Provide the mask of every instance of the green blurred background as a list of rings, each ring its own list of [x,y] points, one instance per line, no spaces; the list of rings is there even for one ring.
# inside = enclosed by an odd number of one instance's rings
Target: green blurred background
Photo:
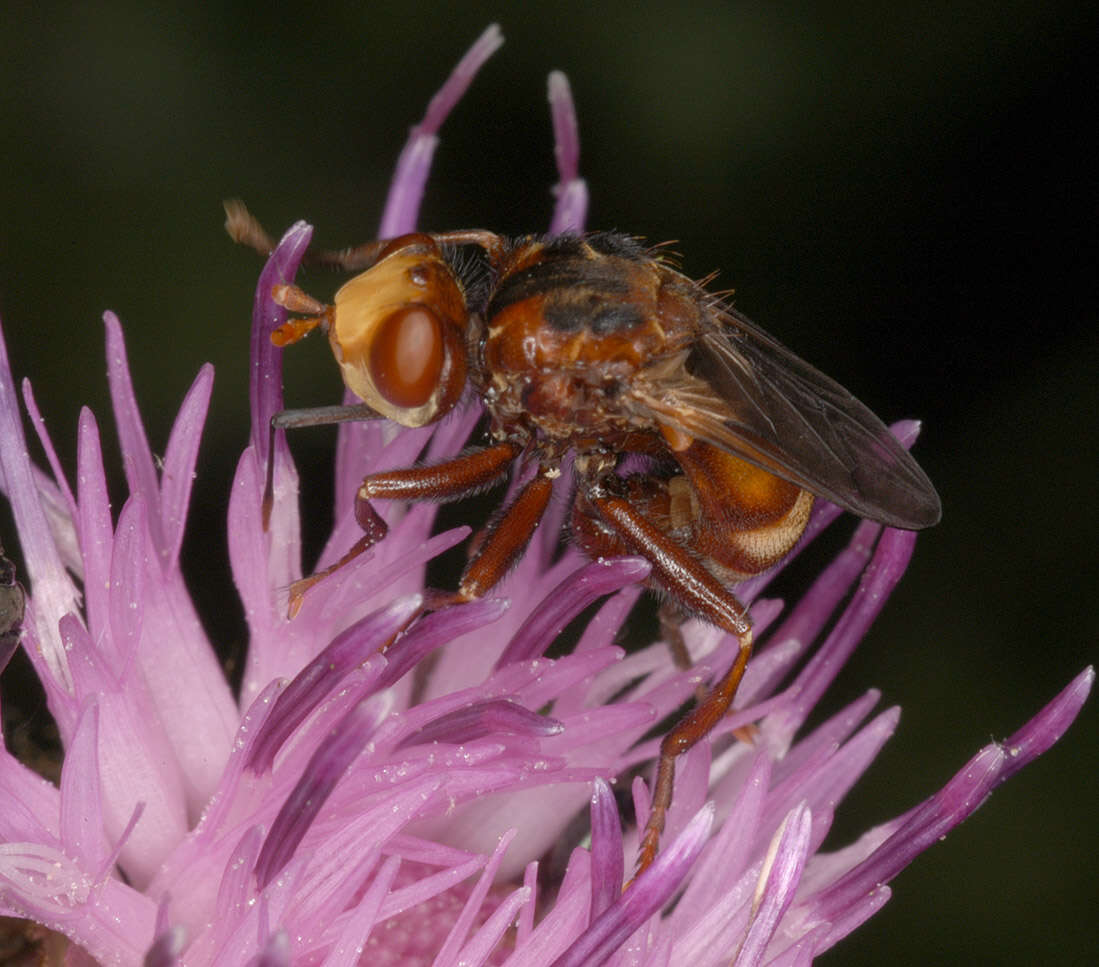
[[[1099,341],[1095,325],[1097,181],[1094,155],[1096,6],[1049,3],[694,3],[678,14],[657,3],[430,4],[413,0],[397,4],[317,3],[302,13],[246,4],[5,5],[0,44],[0,309],[16,375],[28,375],[71,473],[78,407],[88,404],[108,423],[101,312],[120,314],[153,449],[163,448],[174,411],[200,363],[212,360],[218,372],[184,563],[213,638],[239,653],[244,629],[227,567],[222,532],[229,481],[247,430],[246,363],[249,311],[259,259],[227,241],[219,201],[239,194],[274,232],[303,216],[315,224],[320,245],[339,246],[373,237],[392,164],[408,129],[462,51],[489,21],[500,20],[507,39],[445,128],[421,223],[428,228],[483,226],[507,232],[539,231],[548,221],[554,179],[544,77],[554,67],[568,72],[579,108],[593,225],[675,240],[694,276],[719,268],[743,310],[886,417],[921,416],[926,429],[916,451],[943,496],[944,522],[920,541],[910,575],[836,686],[836,703],[875,685],[904,709],[899,732],[838,814],[834,845],[905,809],[942,784],[982,744],[1012,732],[1097,654],[1096,477]],[[975,818],[896,880],[888,907],[824,961],[833,964],[1089,964],[1095,962],[1097,734],[1094,702],[1059,747],[999,791]],[[295,352],[286,380],[293,405],[334,401],[340,388],[321,342]],[[322,431],[295,441],[308,479],[314,543],[327,521],[329,435]],[[9,516],[0,534],[19,564]],[[311,277],[319,296],[337,281]]]

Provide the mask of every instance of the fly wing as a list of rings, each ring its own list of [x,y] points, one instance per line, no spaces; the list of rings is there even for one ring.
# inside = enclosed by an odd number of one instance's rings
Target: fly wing
[[[632,401],[655,420],[740,457],[862,517],[903,529],[919,529],[936,524],[942,514],[939,499],[930,480],[883,423],[847,390],[811,366],[737,312],[724,308],[714,312],[714,322],[691,347],[652,365],[635,384]]]

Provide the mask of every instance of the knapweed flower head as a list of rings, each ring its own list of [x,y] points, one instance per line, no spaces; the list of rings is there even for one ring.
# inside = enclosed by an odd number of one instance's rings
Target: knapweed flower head
[[[129,492],[116,516],[110,511],[96,417],[80,414],[75,491],[61,467],[26,382],[21,395],[50,470],[31,463],[6,355],[0,357],[0,430],[4,487],[16,519],[29,588],[21,641],[42,682],[65,749],[57,787],[0,750],[0,914],[34,921],[69,938],[68,963],[227,965],[262,964],[613,965],[804,965],[841,939],[886,903],[891,877],[980,805],[993,788],[1055,742],[1083,704],[1094,676],[1086,670],[1014,737],[982,749],[942,791],[836,853],[820,852],[836,806],[896,728],[897,709],[878,712],[873,691],[807,732],[805,720],[886,601],[912,554],[914,535],[865,523],[792,609],[759,597],[771,574],[743,585],[761,641],[730,715],[681,761],[662,852],[626,889],[649,804],[648,776],[660,739],[655,728],[730,665],[738,642],[699,621],[683,628],[695,668],[678,671],[661,642],[627,656],[615,641],[650,569],[639,557],[591,562],[558,542],[565,493],[514,571],[490,598],[420,616],[426,563],[467,537],[471,527],[437,530],[431,504],[384,506],[390,536],[309,591],[297,618],[286,618],[286,587],[302,576],[296,471],[281,435],[269,443],[270,416],[282,408],[280,356],[268,337],[286,317],[271,295],[274,284],[291,281],[310,241],[310,227],[298,223],[277,244],[257,285],[251,344],[251,438],[240,459],[227,507],[231,566],[249,626],[249,650],[239,698],[232,694],[180,576],[179,552],[213,372],[204,366],[186,395],[159,466],[144,435],[118,319],[105,316],[109,381]],[[481,414],[473,399],[436,427],[401,431],[382,421],[343,425],[338,442],[334,529],[317,567],[334,563],[358,539],[353,497],[363,473],[452,456],[465,445]],[[413,229],[440,124],[501,38],[491,27],[455,69],[401,154],[379,238]],[[587,190],[578,176],[576,125],[566,81],[555,73],[549,85],[561,177],[551,232],[583,227]],[[570,655],[544,657],[561,630],[598,602]],[[809,525],[808,541],[839,514],[822,504]],[[634,819],[624,826],[611,786],[633,799]],[[274,497],[266,527],[262,507],[269,460]],[[894,429],[909,444],[918,429],[909,422]]]

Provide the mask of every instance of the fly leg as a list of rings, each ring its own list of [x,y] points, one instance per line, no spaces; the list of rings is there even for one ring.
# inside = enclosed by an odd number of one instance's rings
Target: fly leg
[[[510,504],[487,527],[463,572],[456,592],[433,592],[427,603],[427,610],[434,610],[451,605],[468,603],[484,596],[503,579],[524,551],[544,514],[552,492],[553,472],[544,470],[522,487]]]
[[[462,575],[454,601],[458,603],[468,602],[484,596],[508,573],[528,544],[544,514],[551,495],[555,472],[542,468],[538,474],[523,487],[499,517],[490,523]]]
[[[676,759],[704,738],[721,720],[730,708],[752,652],[751,621],[746,607],[713,575],[681,545],[671,538],[623,497],[611,495],[597,483],[588,488],[587,498],[603,520],[628,548],[649,560],[653,568],[653,579],[688,610],[738,638],[739,650],[732,666],[700,703],[673,727],[662,740],[650,814],[641,840],[637,870],[642,873],[655,859],[673,791]]]
[[[686,645],[682,631],[682,627],[685,617],[682,611],[675,603],[668,600],[661,600],[658,611],[658,618],[662,640],[666,643],[676,668],[683,670],[689,669],[693,663]]]
[[[353,560],[386,536],[388,527],[370,503],[374,499],[427,500],[446,501],[460,499],[498,482],[522,450],[517,444],[504,443],[468,452],[448,461],[430,466],[382,472],[365,476],[355,498],[355,517],[365,535],[341,559],[331,566],[293,583],[289,589],[288,614],[291,618],[300,611],[306,591],[321,580]]]

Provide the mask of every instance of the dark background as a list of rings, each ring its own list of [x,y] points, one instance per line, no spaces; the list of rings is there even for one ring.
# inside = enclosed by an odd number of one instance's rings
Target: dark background
[[[243,632],[221,536],[230,476],[247,431],[246,350],[257,257],[231,245],[221,229],[220,199],[240,194],[276,233],[299,216],[314,222],[320,244],[337,246],[373,237],[392,164],[407,132],[459,55],[489,21],[500,20],[507,40],[444,129],[422,225],[524,232],[547,225],[554,174],[544,83],[550,68],[568,72],[578,104],[594,226],[676,240],[692,275],[719,268],[739,307],[886,417],[921,416],[926,428],[916,452],[943,496],[944,522],[921,540],[909,576],[836,687],[837,701],[875,686],[904,709],[899,732],[839,813],[837,845],[937,789],[982,743],[1010,734],[1097,654],[1097,515],[1096,161],[1093,154],[1095,7],[1005,1],[995,4],[696,4],[676,15],[664,4],[512,4],[320,3],[301,16],[238,3],[182,12],[158,2],[60,8],[8,3],[0,42],[0,309],[17,377],[28,374],[71,473],[78,407],[89,403],[108,425],[101,311],[111,307],[123,318],[136,383],[154,449],[163,447],[174,411],[201,361],[214,361],[217,378],[184,562],[214,640],[239,649]],[[999,791],[974,819],[896,880],[888,907],[829,957],[828,964],[1090,964],[1095,956],[1097,735],[1094,702],[1059,747]],[[287,398],[299,404],[334,401],[339,388],[320,342],[293,357]],[[333,443],[323,431],[296,442],[303,462],[325,462]],[[325,472],[307,468],[311,492],[321,534],[328,512]],[[1,534],[18,564],[9,517]]]

